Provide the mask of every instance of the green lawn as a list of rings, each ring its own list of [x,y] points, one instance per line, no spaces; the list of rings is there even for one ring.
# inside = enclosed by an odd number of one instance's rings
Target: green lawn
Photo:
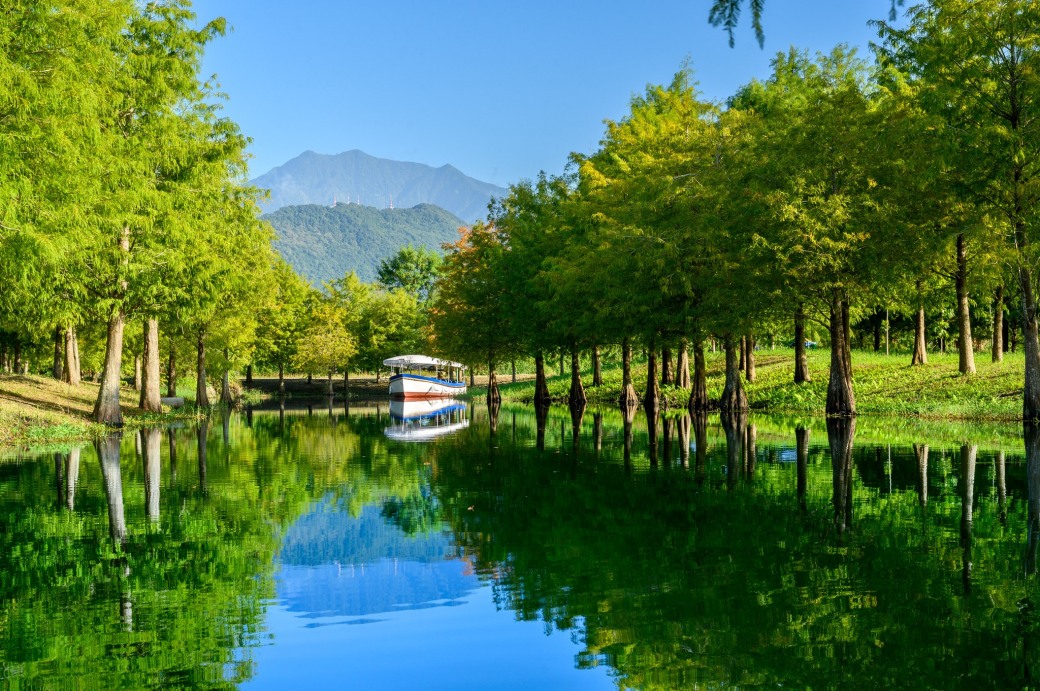
[[[929,364],[911,368],[909,353],[886,355],[863,351],[853,351],[854,388],[858,414],[863,415],[897,415],[929,418],[979,420],[1013,420],[1021,417],[1024,363],[1022,353],[1008,354],[1002,363],[991,363],[989,353],[978,353],[976,358],[977,374],[965,377],[959,374],[957,353],[929,354]],[[746,384],[751,409],[773,413],[823,415],[825,406],[830,353],[825,349],[809,351],[809,364],[812,381],[801,385],[793,384],[794,349],[774,349],[756,352],[756,382]],[[614,362],[606,363],[603,370],[604,385],[591,388],[591,365],[585,357],[582,376],[590,404],[612,405],[618,399],[621,387],[621,368]],[[724,354],[707,353],[709,398],[720,397],[724,381]],[[503,398],[507,401],[528,402],[533,399],[534,381],[501,384]],[[566,402],[570,384],[569,372],[560,378],[554,365],[548,381],[550,392],[555,402]],[[662,390],[665,406],[684,407],[689,393],[676,387],[666,387]],[[637,393],[645,391],[646,362],[636,362],[633,375]],[[508,375],[499,379],[508,381]]]

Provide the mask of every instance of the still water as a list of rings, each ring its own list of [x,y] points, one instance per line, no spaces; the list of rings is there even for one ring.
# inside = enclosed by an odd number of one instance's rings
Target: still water
[[[96,445],[0,459],[0,686],[7,688],[290,687],[334,688],[663,689],[765,685],[804,688],[1017,688],[1033,686],[1040,671],[1040,597],[1036,573],[1040,520],[1040,435],[1020,427],[938,427],[896,420],[742,419],[624,416],[614,411],[573,417],[561,408],[540,419],[528,408],[504,408],[495,415],[472,403],[405,411],[374,404],[218,415],[203,425],[114,436]]]

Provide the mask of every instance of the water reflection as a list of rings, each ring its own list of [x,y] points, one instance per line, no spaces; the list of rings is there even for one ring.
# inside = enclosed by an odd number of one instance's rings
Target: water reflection
[[[468,427],[470,422],[467,416],[467,405],[454,399],[428,399],[414,401],[392,400],[389,405],[390,411],[391,425],[383,430],[387,438],[397,441],[416,442],[427,442],[442,436],[453,434]],[[381,410],[377,403],[377,419],[381,418]]]
[[[474,686],[498,688],[555,660],[570,674],[534,687],[575,687],[592,678],[603,688],[671,688],[769,685],[802,688],[912,685],[924,688],[1024,687],[1035,664],[1035,576],[1040,528],[1040,440],[1034,427],[1004,446],[965,431],[956,444],[873,421],[827,420],[827,438],[809,433],[810,421],[738,416],[646,416],[611,410],[467,409],[456,417],[472,424],[425,444],[395,444],[376,405],[357,404],[345,415],[278,409],[177,430],[107,437],[93,446],[0,465],[0,492],[8,518],[0,537],[0,670],[6,686],[67,687],[86,677],[104,687],[231,686],[249,680],[276,686],[277,652],[296,642],[302,655],[281,669],[300,685],[335,686],[346,668],[360,681],[374,656],[395,660],[391,687],[448,683],[401,650],[407,638],[421,639],[431,658],[459,660],[508,648],[512,662],[485,673]],[[533,637],[491,641],[492,620],[517,631],[533,622]],[[430,634],[430,622],[451,620],[451,635]],[[547,639],[562,647],[547,656],[534,647]],[[652,472],[655,464],[689,471]]]

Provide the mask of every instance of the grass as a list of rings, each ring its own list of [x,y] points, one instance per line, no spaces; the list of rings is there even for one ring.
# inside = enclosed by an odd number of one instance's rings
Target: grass
[[[944,420],[1007,421],[1021,419],[1024,358],[1022,353],[1008,354],[1001,363],[991,363],[989,353],[978,353],[976,359],[977,374],[968,376],[959,375],[957,353],[929,354],[928,365],[911,367],[909,353],[887,355],[854,350],[852,357],[855,398],[859,415],[897,416]],[[823,415],[825,410],[829,365],[829,351],[811,350],[808,355],[811,382],[800,385],[793,384],[794,349],[775,349],[756,352],[756,381],[745,385],[752,410],[778,414]],[[605,363],[603,373],[604,384],[599,387],[591,387],[591,369],[581,373],[590,404],[613,405],[621,392],[622,373],[618,363]],[[706,358],[708,398],[719,399],[724,383],[724,357],[722,353],[708,353]],[[533,400],[534,382],[501,383],[509,377],[499,378],[503,400],[526,403]],[[549,376],[548,385],[554,402],[566,402],[570,385],[569,373],[562,376]],[[677,387],[662,387],[663,406],[685,407],[689,393]],[[633,378],[638,393],[645,391],[646,363],[638,361],[633,368]]]
[[[98,384],[86,383],[74,387],[47,377],[19,376],[0,376],[0,449],[27,447],[36,448],[91,440],[109,431],[107,427],[90,420],[98,389]],[[174,419],[194,418],[196,414],[193,409],[178,409],[160,414],[144,412],[136,409],[137,393],[131,389],[124,389],[121,395],[125,429],[132,429],[168,422]]]

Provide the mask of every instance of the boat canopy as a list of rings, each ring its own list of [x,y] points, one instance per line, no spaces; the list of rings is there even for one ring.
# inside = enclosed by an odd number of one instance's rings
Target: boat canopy
[[[392,357],[383,361],[384,366],[395,368],[403,368],[407,369],[416,368],[429,368],[448,367],[462,369],[467,369],[465,365],[455,362],[427,356],[423,355],[413,354]]]

